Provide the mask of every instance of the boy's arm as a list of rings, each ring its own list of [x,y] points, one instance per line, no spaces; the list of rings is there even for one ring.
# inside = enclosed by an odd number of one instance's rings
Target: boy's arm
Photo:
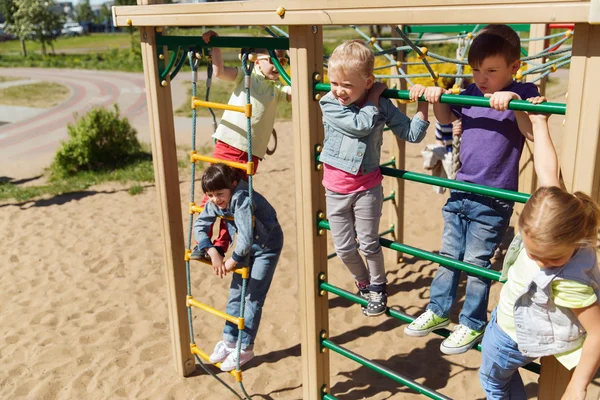
[[[485,94],[485,97],[489,98],[490,102],[490,108],[500,111],[507,111],[510,100],[521,100],[521,97],[516,93],[508,91],[501,91],[490,94]],[[525,137],[527,139],[533,141],[534,137],[532,130],[532,124],[527,113],[522,111],[516,111],[515,109],[514,113],[517,124],[520,131]]]
[[[213,72],[214,76],[220,79],[227,81],[233,81],[236,79],[238,72],[238,68],[228,67],[224,66],[222,56],[221,49],[216,47],[212,49],[212,60]],[[209,43],[211,37],[218,36],[216,32],[210,30],[205,32],[202,37],[205,42]]]
[[[581,358],[562,397],[562,400],[580,399],[584,400],[586,396],[587,387],[593,378],[600,365],[600,305],[596,302],[588,307],[576,309],[572,309],[578,319],[587,333],[583,346]]]
[[[209,232],[211,227],[217,219],[216,214],[212,211],[209,203],[207,203],[203,210],[197,218],[194,223],[193,229],[194,235],[198,243],[198,247],[201,249],[209,249],[213,247],[213,243],[210,239]]]
[[[531,141],[534,141],[534,137],[532,124],[526,112],[518,111],[514,111],[516,121],[519,129],[525,138]]]

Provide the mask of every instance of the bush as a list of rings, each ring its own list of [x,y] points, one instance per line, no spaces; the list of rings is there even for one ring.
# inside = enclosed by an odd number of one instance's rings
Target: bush
[[[110,170],[124,166],[141,158],[145,155],[136,136],[136,132],[126,118],[120,118],[118,107],[115,103],[113,112],[102,107],[96,107],[80,118],[75,114],[76,122],[68,125],[69,140],[63,143],[56,155],[51,167],[52,177],[58,178],[72,175],[84,171],[103,171]]]

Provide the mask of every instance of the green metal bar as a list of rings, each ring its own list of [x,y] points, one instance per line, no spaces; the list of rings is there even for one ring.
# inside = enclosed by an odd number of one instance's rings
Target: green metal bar
[[[156,37],[157,46],[166,46],[170,49],[181,47],[186,48],[190,47],[203,48],[263,48],[269,50],[273,50],[280,49],[284,50],[289,49],[289,39],[284,37],[272,38],[273,37],[219,36],[211,37],[209,43],[204,42],[201,36],[165,36],[161,35]]]
[[[367,306],[368,304],[368,300],[364,299],[357,295],[344,290],[324,281],[320,281],[319,288],[326,291],[334,294],[360,305]],[[416,318],[396,309],[394,309],[387,307],[386,314],[391,317],[406,323],[411,323]],[[523,368],[538,374],[540,373],[540,365],[533,362],[523,367]],[[448,337],[452,332],[448,329],[444,328],[433,331],[433,333],[443,337]],[[479,342],[473,349],[481,352],[481,345]]]
[[[444,395],[422,385],[404,376],[381,365],[340,346],[327,339],[322,339],[321,344],[322,346],[356,362],[394,381],[412,389],[421,394],[423,394],[430,398],[438,400],[450,400],[452,399]]]
[[[533,104],[523,100],[511,100],[509,103],[509,110],[526,111],[541,113],[557,114],[564,115],[566,112],[566,104],[562,103],[557,103],[547,102],[540,104]],[[440,103],[453,104],[467,106],[473,106],[489,108],[490,106],[489,99],[484,97],[460,95],[442,94]],[[383,92],[384,97],[397,99],[410,100],[409,91],[405,90],[388,89]],[[330,90],[330,85],[323,83],[315,83],[315,90],[325,92]],[[425,101],[424,95],[418,100]]]
[[[291,85],[291,79],[285,70],[281,65],[279,61],[277,56],[273,50],[269,50],[269,53],[271,57],[273,64],[276,68],[282,78],[287,84],[287,85]]]
[[[463,191],[520,203],[526,203],[531,195],[524,193],[501,189],[465,182],[459,181],[408,171],[385,167],[383,163],[380,168],[383,175],[441,187]],[[317,163],[321,160],[317,152],[316,158]]]
[[[168,64],[165,68],[160,74],[160,76],[161,80],[165,78],[169,72],[175,60],[179,50],[179,47],[176,51],[172,51],[172,53]]]
[[[523,56],[527,57],[529,56],[528,52],[525,48],[521,46],[520,48],[521,52],[523,55]]]
[[[329,394],[325,393],[322,398],[324,399],[322,400],[338,400],[337,398]]]
[[[385,197],[384,196],[383,202],[393,200],[391,201],[395,200],[395,192],[392,192],[389,196]]]
[[[450,268],[460,270],[473,275],[496,281],[500,281],[501,274],[500,272],[480,267],[427,251],[403,244],[398,243],[384,238],[380,238],[379,241],[382,246],[396,251],[440,264]],[[318,223],[318,227],[325,229],[330,230],[330,226],[328,220],[320,220]]]
[[[502,189],[499,189],[471,183],[453,180],[407,171],[392,168],[382,167],[381,171],[383,175],[427,184],[431,185],[444,187],[473,193],[521,203],[526,203],[530,197],[529,194]]]
[[[451,24],[447,25],[408,25],[403,28],[406,33],[448,33],[471,32],[474,30],[477,25],[473,24]],[[511,24],[509,25],[514,31],[526,32],[530,31],[530,24]]]
[[[395,166],[395,161],[396,161],[394,157],[393,159],[385,163],[381,164],[380,163],[380,167]]]
[[[183,65],[185,61],[187,56],[186,52],[183,52],[182,56],[179,60],[175,67],[170,75],[170,80],[172,81],[176,76],[180,70]]]

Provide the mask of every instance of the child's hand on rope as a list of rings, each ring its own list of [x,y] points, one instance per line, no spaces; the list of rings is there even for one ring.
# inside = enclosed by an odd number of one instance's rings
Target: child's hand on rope
[[[441,87],[431,86],[430,87],[426,87],[426,88],[423,95],[424,96],[426,101],[432,104],[435,104],[440,102],[441,96],[442,94],[446,94],[450,92],[448,91],[447,91]]]
[[[511,100],[521,100],[521,97],[516,93],[508,91],[500,91],[492,94],[485,94],[484,96],[489,99],[490,104],[490,108],[500,111],[504,111],[508,110],[508,105]]]
[[[532,123],[533,124],[537,122],[546,123],[550,116],[550,114],[543,113],[527,112],[526,113],[529,117],[529,118]],[[540,104],[547,101],[547,99],[543,96],[536,96],[538,97],[533,97],[525,100],[533,104]]]

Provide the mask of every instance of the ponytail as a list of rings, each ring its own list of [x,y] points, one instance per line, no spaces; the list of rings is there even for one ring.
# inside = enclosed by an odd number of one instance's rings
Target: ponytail
[[[581,192],[577,192],[573,195],[558,187],[544,187],[537,189],[526,204],[519,219],[519,229],[540,245],[548,246],[565,245],[582,245],[595,246],[597,242],[598,229],[600,225],[600,206],[587,195]]]

